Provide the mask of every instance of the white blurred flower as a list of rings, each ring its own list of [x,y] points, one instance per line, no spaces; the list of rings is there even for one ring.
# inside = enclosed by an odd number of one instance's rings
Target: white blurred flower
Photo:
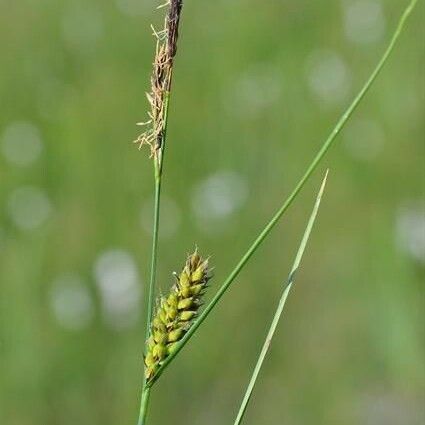
[[[346,98],[350,90],[351,80],[349,71],[344,61],[336,52],[328,50],[315,51],[308,57],[306,71],[307,69],[307,78],[309,86],[312,91],[319,99],[323,103],[329,105],[339,104]]]
[[[357,411],[357,415],[360,423],[366,425],[394,425],[407,424],[411,425],[415,424],[418,425],[423,423],[423,407],[420,401],[413,399],[408,400],[403,393],[394,393],[375,390],[371,392],[365,391],[358,400],[354,400],[353,408]]]
[[[7,126],[3,133],[1,143],[1,149],[3,154],[7,161],[14,165],[22,166],[26,166],[30,165],[38,159],[41,153],[43,146],[38,128],[29,122],[21,121],[16,121]]]
[[[104,318],[108,325],[118,330],[135,324],[138,318],[140,305],[141,291],[136,265],[131,255],[125,251],[117,249],[113,249],[100,254],[95,263],[94,270],[96,281],[100,294]]]
[[[53,313],[58,323],[64,328],[72,330],[80,330],[86,328],[90,323],[94,315],[93,302],[89,291],[87,287],[77,275],[64,275],[55,280],[50,291],[50,305]]]
[[[213,227],[212,230],[216,228],[215,226],[222,224],[234,215],[243,205],[247,199],[249,191],[246,179],[241,175],[234,171],[220,171],[208,177],[197,185],[193,191],[192,200],[192,208],[195,216],[201,228],[206,229]]]
[[[420,262],[425,263],[425,205],[421,202],[419,203],[401,208],[397,217],[396,228],[396,234],[398,245],[407,253]]]
[[[356,44],[367,44],[379,41],[384,36],[386,25],[382,2],[379,0],[345,0],[343,5],[344,19],[344,28],[347,38],[352,42]]]
[[[17,227],[23,230],[32,230],[44,224],[49,217],[52,211],[52,206],[46,193],[41,189],[29,186],[27,187],[20,187],[10,194],[7,203],[7,210],[10,217]]]
[[[236,82],[232,85],[231,89],[226,91],[224,99],[227,110],[230,113],[245,116],[248,114],[254,115],[263,109],[272,105],[277,102],[282,90],[282,73],[269,65],[260,64],[252,67],[242,74]]]

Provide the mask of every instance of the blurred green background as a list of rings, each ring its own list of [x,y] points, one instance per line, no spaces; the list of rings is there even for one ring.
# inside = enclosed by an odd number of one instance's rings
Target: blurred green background
[[[154,10],[159,3],[152,0],[0,0],[0,425],[117,425],[136,423],[142,370],[144,291],[148,275],[152,197],[152,167],[146,151],[139,151],[131,142],[139,133],[135,123],[145,119],[153,45],[149,23],[161,24],[163,14]],[[424,5],[421,1],[384,72],[296,203],[197,334],[153,390],[150,424],[230,424],[233,420],[311,208],[325,167],[331,167],[328,187],[310,245],[246,417],[246,424],[331,425],[418,425],[424,423],[424,254],[425,250],[424,183]],[[216,273],[210,297],[297,180],[343,110],[368,75],[383,50],[407,1],[385,0],[256,1],[252,0],[189,1],[185,2],[172,99],[165,170],[159,276],[160,288],[165,291],[172,282],[171,272],[179,269],[196,243],[205,255],[211,254]]]

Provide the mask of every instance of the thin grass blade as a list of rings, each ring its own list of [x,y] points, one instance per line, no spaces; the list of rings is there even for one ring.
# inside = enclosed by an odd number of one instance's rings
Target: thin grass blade
[[[328,172],[327,171],[316,199],[315,204],[296,255],[292,268],[280,299],[274,316],[261,351],[241,404],[236,418],[233,425],[240,425],[244,416],[256,382],[262,366],[269,349],[278,324],[282,314],[286,301],[295,279],[295,275],[298,269],[310,236],[313,226],[315,222],[327,180]]]

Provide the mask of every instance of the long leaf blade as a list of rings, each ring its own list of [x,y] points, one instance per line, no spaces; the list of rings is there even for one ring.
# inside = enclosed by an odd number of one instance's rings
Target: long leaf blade
[[[253,390],[259,374],[268,351],[284,308],[287,298],[291,289],[298,269],[310,236],[313,226],[315,222],[327,180],[328,172],[327,171],[317,196],[313,210],[311,214],[302,239],[297,252],[292,268],[280,299],[272,321],[264,343],[255,367],[244,396],[234,423],[234,425],[240,425],[241,423],[252,395]]]

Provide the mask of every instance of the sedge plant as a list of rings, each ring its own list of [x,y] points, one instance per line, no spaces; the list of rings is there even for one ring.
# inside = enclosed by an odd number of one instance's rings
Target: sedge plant
[[[149,104],[148,120],[138,124],[144,127],[144,132],[134,141],[139,147],[148,146],[153,165],[155,199],[150,278],[147,297],[144,363],[144,372],[138,425],[146,425],[151,390],[159,378],[212,311],[260,246],[296,199],[328,151],[335,142],[337,137],[377,78],[393,50],[418,0],[411,0],[404,11],[384,53],[362,87],[339,119],[327,138],[306,168],[297,184],[234,267],[205,308],[201,310],[204,294],[212,277],[209,260],[204,258],[197,250],[187,258],[180,273],[175,275],[169,293],[158,298],[155,303],[156,272],[158,260],[158,236],[160,223],[159,219],[164,157],[167,138],[168,113],[172,86],[173,69],[176,55],[183,4],[183,0],[169,0],[158,8],[166,10],[163,26],[158,30],[152,27],[156,43],[155,55],[151,80],[151,88],[147,96]],[[268,335],[253,373],[234,424],[241,423],[254,386],[292,285],[294,275],[302,256],[315,219],[324,187],[324,180],[305,232],[287,285],[284,290],[270,328]]]

